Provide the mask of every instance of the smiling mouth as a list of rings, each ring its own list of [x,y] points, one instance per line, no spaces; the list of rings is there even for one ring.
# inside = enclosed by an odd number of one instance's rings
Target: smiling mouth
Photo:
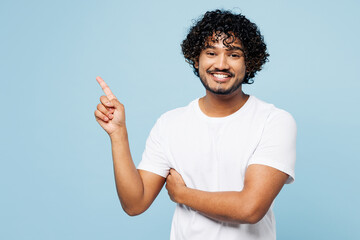
[[[227,74],[211,74],[215,77],[221,79],[229,78],[231,76]]]
[[[207,72],[212,75],[214,80],[217,82],[221,82],[220,83],[228,81],[232,76],[233,78],[233,74],[229,73],[221,72],[215,71],[217,72],[209,71]]]

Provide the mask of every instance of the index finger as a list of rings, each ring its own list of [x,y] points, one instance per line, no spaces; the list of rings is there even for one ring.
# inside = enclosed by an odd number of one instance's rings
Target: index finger
[[[110,101],[117,98],[115,96],[112,92],[109,87],[102,78],[98,76],[97,78],[96,76],[96,79],[99,84],[106,95]]]

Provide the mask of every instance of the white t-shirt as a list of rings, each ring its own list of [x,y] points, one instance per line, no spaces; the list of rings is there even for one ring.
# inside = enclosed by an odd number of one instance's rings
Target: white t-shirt
[[[246,103],[236,112],[226,117],[216,118],[206,116],[200,109],[197,99],[191,102],[188,106],[175,109],[164,114],[158,119],[148,138],[142,160],[137,169],[149,171],[167,178],[170,168],[174,168],[183,178],[187,187],[207,191],[242,191],[244,184],[244,178],[247,167],[251,164],[261,164],[273,167],[289,175],[287,183],[293,182],[295,175],[294,171],[296,154],[295,150],[296,140],[296,123],[290,114],[258,99],[251,95]],[[272,205],[262,220],[255,224],[231,224],[213,220],[184,205],[177,204],[173,218],[170,240],[186,240],[197,239],[216,240],[220,239],[233,240],[243,239],[247,240],[276,239],[275,219],[273,214]]]

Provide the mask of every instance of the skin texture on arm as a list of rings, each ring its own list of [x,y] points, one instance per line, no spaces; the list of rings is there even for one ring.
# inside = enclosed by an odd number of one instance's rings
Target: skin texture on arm
[[[288,175],[274,168],[263,165],[254,164],[249,166],[246,172],[243,191],[215,192],[210,192],[187,188],[180,174],[172,168],[166,180],[166,186],[169,195],[172,200],[177,203],[183,204],[213,219],[226,222],[239,223],[247,223],[254,224],[261,220],[269,209],[273,201],[287,180]]]
[[[159,193],[165,182],[165,178],[150,172],[141,170],[137,170],[131,157],[127,135],[125,134],[119,134],[111,137],[112,152],[114,169],[114,173],[117,192],[122,206],[124,210],[128,215],[133,216],[140,214],[146,210],[151,204]]]
[[[125,110],[123,105],[117,99],[103,79],[98,77],[96,78],[106,95],[100,97],[100,101],[95,112],[95,118],[102,128],[107,132],[110,137],[112,149],[112,153],[116,186],[117,192],[122,206],[125,212],[132,216],[137,215],[143,212],[149,207],[160,191],[165,182],[165,178],[150,172],[137,170],[133,162],[131,155],[125,121]]]

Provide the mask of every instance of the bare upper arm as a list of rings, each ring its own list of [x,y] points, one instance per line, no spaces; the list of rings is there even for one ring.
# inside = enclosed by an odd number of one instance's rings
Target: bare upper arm
[[[245,176],[244,187],[243,191],[247,193],[251,200],[254,204],[254,213],[260,220],[266,213],[270,207],[273,201],[280,191],[284,185],[289,175],[277,169],[265,165],[255,164],[251,164],[247,169]]]
[[[150,206],[161,190],[165,182],[166,178],[163,177],[154,173],[144,170],[137,169],[141,177],[143,183],[144,191],[143,199],[144,201],[144,205],[145,209],[142,210],[144,211]]]

